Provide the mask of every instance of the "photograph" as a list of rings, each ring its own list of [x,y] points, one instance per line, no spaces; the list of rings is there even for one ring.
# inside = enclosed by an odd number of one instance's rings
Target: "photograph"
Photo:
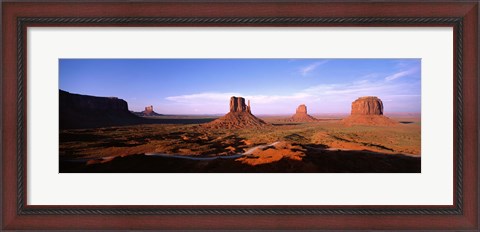
[[[421,173],[421,58],[361,59],[357,58],[279,59],[231,59],[59,59],[59,173],[354,173]]]
[[[2,155],[1,230],[48,231],[52,230],[103,231],[201,230],[206,231],[257,230],[276,231],[432,231],[436,230],[479,231],[479,121],[479,25],[480,5],[478,0],[446,1],[442,0],[392,1],[353,0],[349,1],[131,1],[40,1],[1,1],[2,15],[2,104]]]

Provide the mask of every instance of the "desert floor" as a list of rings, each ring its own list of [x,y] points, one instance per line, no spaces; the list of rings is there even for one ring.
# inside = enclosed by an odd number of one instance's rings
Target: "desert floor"
[[[282,173],[307,172],[312,173],[332,173],[345,172],[352,173],[421,172],[421,146],[420,119],[416,117],[390,117],[400,123],[395,126],[347,126],[341,123],[340,119],[334,117],[316,122],[304,123],[286,123],[283,117],[259,117],[273,125],[263,128],[230,130],[220,129],[216,130],[205,128],[198,124],[215,119],[198,117],[192,118],[181,117],[177,120],[187,120],[189,124],[169,124],[177,119],[172,117],[165,118],[167,124],[149,124],[129,126],[87,129],[60,130],[60,172],[122,172],[135,173],[139,172],[158,173],[200,173],[211,172],[220,173],[267,172]]]

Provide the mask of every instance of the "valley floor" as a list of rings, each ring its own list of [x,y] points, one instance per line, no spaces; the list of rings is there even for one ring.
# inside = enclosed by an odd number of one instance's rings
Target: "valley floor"
[[[207,172],[228,173],[258,172],[263,173],[293,173],[297,172],[324,173],[348,172],[352,173],[399,172],[421,172],[421,146],[420,119],[415,117],[391,118],[402,123],[394,126],[348,126],[341,123],[337,118],[306,123],[288,123],[278,117],[260,117],[272,125],[258,129],[243,129],[233,130],[205,128],[199,124],[149,124],[89,129],[61,130],[60,135],[60,172],[138,172],[161,173],[203,173]],[[180,156],[195,157],[201,159],[185,159]]]

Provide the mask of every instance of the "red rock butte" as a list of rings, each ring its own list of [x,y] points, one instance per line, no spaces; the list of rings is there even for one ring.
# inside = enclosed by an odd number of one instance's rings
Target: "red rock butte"
[[[378,97],[372,96],[368,96],[364,97],[361,97],[356,100],[352,103],[351,114],[352,115],[383,115],[383,103]]]
[[[151,105],[146,107],[145,108],[144,112],[146,113],[150,113],[153,112],[153,106]]]
[[[142,112],[144,116],[160,116],[161,114],[156,113],[154,110],[153,106],[151,105],[144,108],[146,109]]]
[[[307,106],[303,104],[302,104],[297,107],[296,112],[291,118],[287,119],[287,121],[292,122],[309,122],[318,121],[317,119],[311,116],[307,113]]]
[[[154,110],[153,106],[151,104],[150,106],[146,106],[144,111],[140,112],[135,112],[133,113],[137,115],[138,116],[143,116],[141,117],[148,116],[146,117],[151,116],[161,116],[161,114],[156,113]]]
[[[230,100],[230,111],[225,115],[209,123],[204,124],[205,127],[211,128],[215,128],[222,129],[220,128],[228,129],[251,128],[257,128],[267,126],[268,124],[262,120],[254,116],[251,112],[250,101],[248,101],[248,105],[245,104],[245,98],[232,96]]]
[[[372,96],[364,96],[366,97],[361,97],[356,100],[352,102],[351,115],[348,117],[342,120],[342,122],[348,125],[395,125],[399,123],[383,115],[383,102],[378,97]]]

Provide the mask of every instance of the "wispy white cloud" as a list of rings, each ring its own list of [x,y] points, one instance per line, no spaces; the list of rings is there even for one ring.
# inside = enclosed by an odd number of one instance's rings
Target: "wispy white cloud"
[[[418,71],[418,68],[414,67],[416,68],[410,68],[410,69],[397,72],[386,77],[385,78],[386,81],[390,81],[395,80],[399,78],[405,77],[410,75],[413,74]]]
[[[359,77],[359,79],[368,80],[368,79],[377,78],[381,76],[381,74],[377,73],[369,73],[367,74],[366,74],[362,76]]]
[[[217,93],[202,93],[182,95],[167,97],[166,100],[177,103],[197,104],[201,103],[208,104],[217,104],[219,103],[224,104],[233,96],[240,96],[252,101],[258,104],[268,104],[277,102],[297,100],[305,99],[313,96],[305,92],[300,92],[288,95],[252,95],[237,93],[223,93],[219,92]]]
[[[352,83],[357,85],[366,84],[370,82],[371,81],[364,79],[360,79],[362,80],[355,81]]]
[[[202,113],[220,113],[228,111],[228,103],[231,96],[240,96],[251,101],[254,113],[264,114],[287,113],[294,112],[294,109],[300,104],[307,104],[311,113],[339,112],[346,113],[350,112],[351,102],[362,96],[377,96],[386,102],[385,107],[386,111],[390,110],[403,111],[416,111],[420,110],[420,82],[419,75],[420,67],[417,60],[408,60],[397,64],[394,69],[393,73],[382,73],[385,71],[359,74],[356,79],[345,82],[339,82],[332,84],[320,84],[301,89],[293,90],[286,92],[277,92],[274,94],[263,94],[272,91],[260,92],[251,92],[247,89],[236,92],[226,92],[218,91],[190,93],[183,95],[171,96],[167,97],[165,103],[183,112],[197,112],[192,109],[201,109]],[[301,75],[308,75],[329,61],[323,60],[318,62],[313,63],[298,70]],[[409,79],[409,81],[397,81],[401,78],[417,77]]]
[[[242,94],[238,93],[229,92],[225,93],[211,92],[205,92],[207,93],[202,93],[190,94],[174,96],[166,97],[166,101],[167,100],[179,103],[190,103],[198,101],[206,102],[217,101],[223,101],[227,100],[232,96],[239,96]]]
[[[401,69],[405,69],[414,66],[418,65],[420,59],[400,59],[398,60],[394,60],[393,62],[395,67]]]
[[[387,95],[398,92],[402,87],[398,85],[394,85],[383,81],[372,82],[366,81],[360,81],[356,82],[340,84],[322,85],[313,86],[302,91],[323,99],[327,98],[336,101],[344,99],[353,100],[361,96],[374,95],[378,96]]]
[[[415,92],[419,84],[411,82],[405,83],[390,82],[382,79],[377,81],[373,81],[363,80],[338,84],[322,84],[314,86],[291,93],[286,94],[266,95],[255,95],[242,93],[222,92],[199,93],[167,97],[172,104],[180,104],[187,108],[190,107],[201,107],[206,105],[210,106],[205,110],[212,110],[212,112],[222,112],[228,109],[228,101],[231,96],[240,96],[251,101],[257,113],[284,113],[290,109],[295,109],[298,104],[306,104],[318,107],[311,107],[312,111],[323,112],[348,112],[350,108],[350,103],[359,97],[364,96],[377,96],[383,99],[394,102],[403,101],[402,99],[410,99],[413,97],[420,97],[419,93]]]
[[[247,99],[251,100],[257,104],[266,104],[279,102],[292,101],[296,101],[304,99],[306,99],[313,96],[313,95],[304,92],[300,92],[296,93],[287,95],[249,95],[243,96]]]
[[[322,61],[316,62],[304,67],[300,68],[300,73],[304,76],[313,71],[320,66],[328,62],[328,60],[324,60]]]

